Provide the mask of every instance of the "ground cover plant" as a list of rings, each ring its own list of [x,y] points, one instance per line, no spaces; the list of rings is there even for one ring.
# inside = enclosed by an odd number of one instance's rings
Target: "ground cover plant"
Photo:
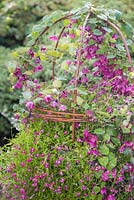
[[[16,118],[22,124],[19,126],[20,132],[2,151],[0,156],[1,164],[0,181],[2,193],[2,199],[38,199],[42,200],[61,199],[71,200],[76,199],[82,200],[86,199],[107,200],[114,200],[133,199],[134,179],[134,161],[133,156],[134,142],[133,136],[134,132],[133,101],[134,88],[133,81],[133,66],[129,50],[132,51],[132,38],[133,30],[129,24],[123,21],[121,13],[116,10],[105,10],[104,8],[94,7],[89,3],[79,9],[76,9],[66,13],[60,12],[55,12],[49,16],[45,16],[39,24],[34,27],[32,32],[28,38],[30,47],[24,54],[19,56],[19,62],[13,74],[15,82],[13,88],[22,90],[22,96]],[[51,80],[46,82],[48,78],[46,74],[51,62]],[[78,120],[75,115],[77,112],[80,115]],[[131,31],[126,31],[126,26]],[[74,114],[70,119],[70,113]],[[57,25],[56,29],[52,28]]]

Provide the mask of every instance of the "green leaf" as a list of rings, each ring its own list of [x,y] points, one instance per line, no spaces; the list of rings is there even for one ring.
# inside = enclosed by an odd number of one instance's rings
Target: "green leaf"
[[[78,105],[82,105],[84,101],[81,97],[77,96],[77,103]]]
[[[113,30],[107,27],[102,27],[106,32],[111,33],[113,32]]]
[[[107,20],[107,16],[103,14],[99,14],[101,15],[97,15],[97,17],[103,20]]]
[[[108,155],[109,153],[109,148],[104,144],[105,145],[101,145],[99,149],[99,152],[104,155]]]
[[[107,166],[108,162],[108,157],[104,156],[102,158],[101,156],[98,160],[101,165],[105,167]]]
[[[99,129],[95,129],[94,133],[98,135],[102,135],[105,134],[105,130],[101,128],[97,128]]]
[[[104,140],[105,141],[109,141],[110,139],[110,135],[107,133],[103,136]]]
[[[116,55],[109,53],[107,57],[109,59],[115,58],[116,56]]]
[[[61,64],[61,69],[64,70],[68,70],[68,66],[66,61],[63,61]]]
[[[98,22],[96,18],[91,18],[87,21],[92,24],[96,24]]]
[[[25,100],[30,100],[32,96],[32,93],[29,91],[24,91],[26,92],[22,92],[22,94]]]
[[[63,83],[59,80],[54,80],[53,83],[53,87],[58,88],[60,88],[62,84]]]
[[[117,159],[113,153],[111,152],[109,155],[109,160],[107,169],[112,170],[117,164]]]
[[[98,36],[102,35],[102,32],[100,30],[96,29],[93,31],[94,34]]]
[[[70,24],[70,20],[69,19],[65,19],[63,22],[64,26],[66,26]]]
[[[100,189],[100,187],[96,186],[93,188],[93,190],[96,194],[99,193]]]
[[[120,145],[120,140],[118,138],[112,137],[112,141],[116,146],[119,145]]]

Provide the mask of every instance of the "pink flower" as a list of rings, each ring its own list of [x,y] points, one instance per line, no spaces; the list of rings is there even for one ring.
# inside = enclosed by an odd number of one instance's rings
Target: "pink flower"
[[[32,158],[29,158],[25,161],[28,162],[32,162]]]
[[[61,183],[65,183],[63,182],[65,181],[63,177],[60,181]]]
[[[70,62],[72,61],[68,60],[66,62],[68,66],[72,63]]]
[[[34,53],[32,49],[29,49],[27,53],[32,59],[34,57]]]
[[[59,107],[59,111],[65,111],[67,109],[65,105],[60,105]]]
[[[45,52],[46,51],[46,47],[44,46],[42,46],[41,49],[42,52]]]
[[[34,109],[34,103],[31,101],[30,101],[26,103],[26,108],[31,109],[29,110]]]
[[[21,73],[21,68],[17,67],[16,68],[14,74],[14,76],[19,77],[21,76],[22,72]]]
[[[75,34],[71,33],[70,35],[69,33],[69,37],[73,39],[75,38]]]
[[[56,101],[52,101],[51,104],[52,107],[54,108],[58,106],[58,103]]]
[[[109,171],[106,171],[105,173],[104,171],[101,177],[103,181],[106,181],[110,178],[108,177]]]
[[[26,194],[25,189],[21,188],[20,191],[21,194],[25,195]]]
[[[107,193],[106,187],[103,187],[100,191],[101,194],[103,195]]]
[[[93,111],[89,110],[86,110],[86,115],[90,118],[92,118],[94,115]]]
[[[41,65],[37,65],[39,66],[34,67],[34,72],[38,72],[42,70],[43,68],[43,66]]]
[[[92,149],[88,151],[87,154],[90,155],[94,155],[96,156],[100,153],[96,150],[94,150]]]
[[[83,191],[87,189],[88,188],[84,185],[82,185],[82,189]]]
[[[89,69],[87,68],[83,68],[82,71],[83,74],[88,74],[89,73]]]
[[[52,41],[57,41],[58,39],[58,37],[54,35],[52,36],[51,36],[48,38]]]
[[[108,196],[106,200],[115,200],[115,196],[111,194],[109,195]]]
[[[15,89],[21,89],[23,85],[22,82],[23,81],[18,80],[14,86],[12,87]]]
[[[97,136],[91,133],[89,133],[87,129],[85,130],[84,131],[84,141],[89,145],[90,145],[91,148],[95,148],[97,146],[97,142],[98,140]]]
[[[46,103],[50,103],[52,100],[52,96],[51,95],[47,95],[43,98]]]
[[[22,161],[20,164],[21,167],[24,167],[25,165],[24,161],[23,163]]]

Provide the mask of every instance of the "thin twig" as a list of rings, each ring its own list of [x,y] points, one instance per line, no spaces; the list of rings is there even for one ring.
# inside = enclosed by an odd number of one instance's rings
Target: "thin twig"
[[[129,64],[132,66],[132,61],[128,47],[126,40],[122,33],[118,27],[118,26],[109,21],[106,21],[107,23],[115,29],[120,36],[124,44],[126,51],[126,52],[128,59]]]
[[[53,26],[59,22],[65,19],[69,19],[70,17],[74,15],[75,14],[70,14],[65,16],[64,16],[55,21],[51,26],[46,26],[44,29],[39,35],[36,39],[33,45],[31,46],[35,46],[38,41],[39,41],[39,38],[49,30],[49,28]]]
[[[56,50],[58,46],[60,39],[66,27],[67,26],[63,27],[58,37],[58,39],[56,43],[54,51],[55,50]],[[54,69],[56,61],[54,57],[52,64],[52,80],[54,80],[55,72],[54,74]]]

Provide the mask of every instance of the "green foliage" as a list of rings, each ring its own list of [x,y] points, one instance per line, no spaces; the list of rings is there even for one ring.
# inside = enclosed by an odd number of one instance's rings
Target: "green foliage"
[[[25,37],[29,32],[32,26],[39,20],[44,16],[58,9],[66,10],[70,8],[70,1],[62,0],[55,0],[51,1],[47,0],[31,0],[27,1],[23,0],[13,0],[15,1],[9,0],[5,0],[0,3],[0,22],[1,20],[0,27],[0,44],[4,46],[12,46],[10,47],[21,45],[24,43]]]
[[[121,13],[116,10],[106,10],[102,8],[95,8],[89,3],[81,8],[65,13],[59,12],[55,12],[50,16],[45,17],[46,20],[42,19],[38,25],[34,27],[30,35],[29,40],[33,46],[22,53],[15,52],[19,62],[13,74],[15,81],[14,88],[22,90],[22,98],[20,101],[20,107],[24,111],[20,118],[20,122],[25,124],[25,126],[20,125],[20,134],[14,139],[3,149],[0,158],[1,163],[0,182],[2,189],[3,198],[12,199],[45,199],[77,199],[81,200],[106,199],[127,199],[133,196],[133,183],[131,180],[131,175],[133,164],[133,131],[134,127],[133,122],[133,91],[132,78],[129,76],[132,72],[132,67],[128,67],[128,63],[132,66],[130,57],[126,62],[126,55],[121,37],[126,45],[126,37],[132,43],[131,39],[133,32],[131,25],[129,34],[124,28]],[[38,73],[45,74],[46,69],[51,63],[51,69],[56,65],[58,71],[52,81],[46,83],[43,79],[38,83]],[[115,24],[119,26],[125,36],[123,38],[122,35]],[[72,132],[75,125],[75,140],[72,141],[74,132]],[[44,36],[45,31],[49,29],[52,30]],[[76,113],[79,113],[80,118],[76,119]],[[56,26],[55,32],[52,36],[54,26]],[[66,25],[66,29],[59,30]],[[129,58],[129,53],[126,47],[127,54]]]
[[[0,137],[2,137],[10,135],[11,132],[10,125],[11,127],[10,123],[12,122],[13,110],[13,104],[18,103],[19,93],[19,92],[14,91],[13,92],[11,83],[9,79],[9,74],[8,67],[11,68],[12,68],[13,63],[11,62],[12,60],[10,49],[5,48],[1,46],[0,49],[0,86],[0,92],[1,96],[0,101]],[[6,58],[5,56],[6,54]]]

